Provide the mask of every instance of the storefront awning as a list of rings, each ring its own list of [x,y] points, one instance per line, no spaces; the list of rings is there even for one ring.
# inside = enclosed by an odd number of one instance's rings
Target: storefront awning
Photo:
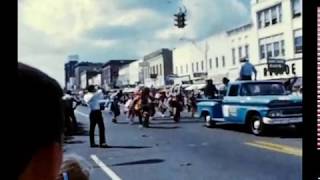
[[[131,93],[135,92],[135,88],[124,88],[123,91],[123,93]]]
[[[206,87],[206,84],[194,84],[190,86],[185,89],[185,90],[189,91],[194,90],[198,90],[202,89]]]

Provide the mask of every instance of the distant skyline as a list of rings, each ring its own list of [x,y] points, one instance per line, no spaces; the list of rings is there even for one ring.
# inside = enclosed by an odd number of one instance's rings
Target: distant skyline
[[[75,54],[79,55],[80,61],[101,62],[105,62],[110,59],[138,59],[144,57],[143,56],[161,48],[166,48],[173,49],[186,42],[181,41],[180,38],[200,40],[219,32],[251,22],[250,13],[250,0],[152,0],[65,0],[20,0],[18,3],[18,61],[24,62],[38,68],[47,73],[54,78],[63,86],[64,84],[64,63],[68,60],[68,56]],[[174,15],[183,4],[187,10],[187,26],[183,29],[179,29],[174,26]]]

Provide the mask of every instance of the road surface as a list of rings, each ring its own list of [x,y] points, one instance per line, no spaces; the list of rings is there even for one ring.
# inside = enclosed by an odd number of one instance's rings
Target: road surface
[[[117,124],[112,123],[110,114],[104,111],[104,119],[106,127],[106,131],[107,143],[112,147],[106,149],[89,147],[88,127],[89,123],[88,116],[89,110],[85,107],[78,107],[76,114],[78,120],[82,125],[84,131],[66,140],[65,145],[65,154],[75,153],[81,156],[85,159],[92,165],[93,169],[91,176],[94,180],[118,179],[127,180],[166,180],[170,179],[179,180],[231,180],[235,179],[248,180],[298,180],[302,179],[302,140],[301,135],[297,134],[294,128],[276,128],[266,136],[262,137],[258,137],[248,133],[240,126],[232,125],[221,125],[216,128],[206,128],[202,120],[189,118],[187,113],[183,113],[183,117],[180,123],[175,123],[169,118],[156,118],[152,121],[149,129],[141,128],[138,124],[130,125],[123,114]],[[96,128],[96,143],[98,143],[98,128]]]

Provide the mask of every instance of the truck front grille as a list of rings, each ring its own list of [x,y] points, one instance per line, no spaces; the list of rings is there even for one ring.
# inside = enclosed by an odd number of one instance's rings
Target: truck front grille
[[[302,116],[302,108],[295,108],[293,109],[288,109],[282,110],[282,113],[285,117],[287,115],[291,116],[295,115],[293,116]]]

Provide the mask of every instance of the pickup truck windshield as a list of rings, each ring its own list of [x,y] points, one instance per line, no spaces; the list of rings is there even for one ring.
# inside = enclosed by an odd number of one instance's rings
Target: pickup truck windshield
[[[247,84],[243,84],[240,92],[241,96],[253,96],[270,95],[285,95],[285,89],[282,83],[249,83]]]

